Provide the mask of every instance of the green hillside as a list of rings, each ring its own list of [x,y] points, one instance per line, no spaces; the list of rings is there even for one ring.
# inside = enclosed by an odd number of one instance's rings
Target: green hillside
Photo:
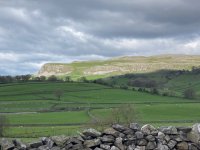
[[[66,76],[71,76],[73,80],[79,78],[83,76],[87,77],[87,79],[94,79],[116,75],[119,75],[127,73],[147,73],[152,72],[163,69],[178,70],[183,70],[181,69],[190,70],[194,66],[199,66],[200,62],[200,56],[184,55],[162,55],[158,56],[143,57],[135,56],[131,56],[115,58],[102,61],[92,61],[78,62],[74,62],[69,64],[61,63],[50,63],[43,65],[43,66],[39,71],[37,75],[38,76],[45,76],[56,75],[61,77]]]
[[[190,71],[184,70],[162,70],[154,72],[148,73],[127,74],[123,75],[109,77],[107,78],[97,79],[96,81],[103,84],[111,85],[115,87],[121,87],[126,86],[130,88],[134,88],[136,90],[143,89],[148,92],[152,90],[153,89],[157,89],[160,95],[164,94],[170,96],[176,96],[181,97],[185,96],[183,94],[185,90],[191,89],[195,91],[196,99],[200,99],[200,80],[199,82],[200,76],[200,69],[198,68],[197,68]]]
[[[60,134],[72,134],[79,130],[94,119],[93,117],[98,119],[111,117],[111,113],[114,108],[122,107],[122,105],[127,104],[130,106],[134,105],[137,114],[139,114],[139,121],[152,123],[156,125],[172,123],[178,125],[182,125],[186,123],[193,123],[198,121],[199,111],[200,105],[198,100],[189,100],[181,98],[162,96],[154,95],[147,93],[140,92],[129,90],[117,89],[97,84],[89,83],[77,83],[55,82],[30,82],[26,83],[0,84],[0,111],[1,115],[5,115],[7,117],[8,121],[11,126],[6,134],[9,137],[33,137],[46,136]],[[63,91],[63,95],[61,96],[61,100],[58,100],[54,93],[59,89]]]

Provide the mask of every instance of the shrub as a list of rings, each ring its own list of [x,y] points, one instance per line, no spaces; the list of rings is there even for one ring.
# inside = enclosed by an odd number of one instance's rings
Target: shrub
[[[128,86],[126,85],[121,85],[120,88],[126,90],[128,89]]]
[[[149,79],[141,78],[137,78],[139,79],[131,80],[128,82],[128,85],[136,87],[142,87],[149,88],[153,88],[157,86],[157,82],[153,80]]]
[[[111,113],[113,121],[112,122],[113,124],[118,123],[127,123],[125,124],[138,121],[138,113],[137,113],[135,108],[134,105],[128,104],[124,104],[117,108],[114,108],[112,109],[112,113]]]
[[[48,81],[57,81],[57,77],[55,75],[51,75],[48,79]]]
[[[143,92],[143,89],[141,88],[138,89],[139,92]]]
[[[101,129],[105,128],[105,126],[109,125],[109,126],[117,123],[120,124],[126,124],[134,122],[138,122],[139,120],[139,116],[134,105],[129,104],[125,104],[115,108],[112,108],[112,110],[110,114],[103,117],[96,117],[91,119],[90,122],[90,127],[93,126],[95,128],[101,128]]]
[[[72,80],[70,76],[66,76],[64,80],[66,81],[64,82],[71,82]]]
[[[87,81],[86,77],[81,77],[76,81],[80,82],[84,82],[87,83],[88,79]]]
[[[196,93],[194,89],[188,89],[184,91],[183,94],[185,98],[190,99],[195,99],[196,97]]]
[[[159,91],[155,88],[153,88],[152,90],[151,88],[151,93],[154,94],[155,94],[159,95]]]
[[[62,96],[64,95],[64,91],[60,89],[56,89],[58,90],[55,90],[53,94],[54,94],[58,101],[60,101]]]

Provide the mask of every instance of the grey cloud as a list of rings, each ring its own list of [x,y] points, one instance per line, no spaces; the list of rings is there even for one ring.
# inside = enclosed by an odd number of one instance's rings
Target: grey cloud
[[[199,54],[200,42],[200,8],[200,0],[177,0],[173,1],[163,0],[133,0],[135,1],[127,0],[66,0],[7,0],[0,2],[0,74],[19,74],[36,72],[43,63],[50,62],[69,62],[77,60],[82,60],[103,59],[123,55],[149,55],[167,53],[176,53]],[[3,58],[4,56],[9,58]]]

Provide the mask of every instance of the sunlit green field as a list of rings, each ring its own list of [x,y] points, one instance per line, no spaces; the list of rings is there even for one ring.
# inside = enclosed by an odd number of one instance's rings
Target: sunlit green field
[[[139,115],[139,121],[145,123],[151,123],[156,126],[161,125],[173,124],[178,125],[186,125],[191,124],[200,120],[200,104],[196,101],[173,97],[166,97],[140,92],[130,90],[114,89],[109,87],[91,83],[58,83],[47,82],[45,83],[22,83],[4,84],[0,85],[0,114],[6,116],[10,125],[11,125],[7,131],[5,136],[10,137],[36,137],[63,134],[75,134],[77,130],[81,130],[85,126],[90,123],[92,119],[89,113],[96,117],[96,118],[109,117],[113,108],[121,107],[122,104],[126,104],[133,105]],[[63,94],[60,100],[54,94],[56,90],[62,90]]]

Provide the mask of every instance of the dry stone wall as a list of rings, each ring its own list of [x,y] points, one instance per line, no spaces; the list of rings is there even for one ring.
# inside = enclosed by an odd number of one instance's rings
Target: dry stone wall
[[[156,128],[148,124],[141,127],[138,123],[132,123],[128,126],[116,124],[111,127],[104,130],[104,131],[100,132],[94,129],[87,129],[82,132],[79,136],[70,137],[64,136],[60,136],[46,137],[42,138],[36,142],[34,142],[27,144],[22,143],[20,140],[16,140],[10,141],[6,139],[1,139],[0,146],[2,150],[200,150],[200,124],[196,124],[191,127],[172,127],[174,126]]]

